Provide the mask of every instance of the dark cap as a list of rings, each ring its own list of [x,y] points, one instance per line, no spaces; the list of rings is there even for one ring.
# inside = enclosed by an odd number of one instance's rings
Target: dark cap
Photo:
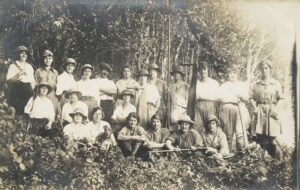
[[[185,74],[182,67],[178,65],[174,65],[171,72],[170,72],[173,76],[175,73],[179,73],[184,76]]]
[[[100,63],[100,69],[103,70],[107,70],[110,74],[112,71],[112,67],[106,63],[102,63],[101,65]]]
[[[29,51],[27,47],[23,46],[18,46],[15,51],[18,52],[22,52],[23,51],[28,52]]]
[[[148,66],[148,70],[155,70],[160,71],[161,69],[160,68],[157,64],[153,63]]]
[[[52,58],[53,54],[50,50],[45,50],[43,53],[43,57],[46,57],[51,56]]]
[[[71,58],[67,58],[65,64],[65,65],[72,64],[75,66],[76,66],[76,62],[75,59]]]
[[[87,68],[91,69],[92,70],[93,70],[93,66],[89,64],[84,64],[81,68],[81,70],[83,70]]]
[[[139,71],[137,75],[138,77],[143,76],[149,76],[149,74],[148,70],[144,69],[143,69],[139,70]]]

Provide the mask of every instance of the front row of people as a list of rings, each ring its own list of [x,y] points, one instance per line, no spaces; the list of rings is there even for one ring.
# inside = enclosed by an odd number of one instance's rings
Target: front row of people
[[[135,112],[131,112],[127,117],[127,122],[119,132],[113,134],[110,124],[102,119],[105,117],[101,107],[97,107],[92,110],[89,122],[85,124],[84,122],[88,117],[84,111],[80,108],[75,109],[73,113],[69,113],[71,118],[72,116],[73,122],[65,126],[63,130],[63,134],[66,138],[68,143],[73,143],[82,140],[93,143],[98,142],[101,144],[101,149],[107,150],[118,145],[125,156],[137,156],[152,159],[152,157],[148,157],[150,152],[154,150],[156,151],[161,149],[173,152],[184,150],[196,151],[197,150],[204,150],[204,153],[210,156],[216,156],[220,158],[226,157],[230,155],[227,140],[225,133],[219,128],[220,124],[218,118],[214,115],[209,116],[208,121],[205,126],[205,130],[200,134],[195,130],[193,128],[194,121],[187,115],[181,115],[178,121],[178,129],[171,134],[168,129],[162,127],[162,118],[157,114],[153,115],[151,119],[151,124],[149,128],[145,129],[139,125],[140,121],[139,115]],[[117,140],[114,138],[116,134]]]

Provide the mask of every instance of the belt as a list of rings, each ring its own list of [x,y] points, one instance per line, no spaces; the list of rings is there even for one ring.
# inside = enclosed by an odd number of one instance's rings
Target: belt
[[[233,105],[238,106],[239,102],[223,102],[223,105],[229,104]]]
[[[95,100],[95,97],[91,96],[82,96],[81,99],[84,100]]]

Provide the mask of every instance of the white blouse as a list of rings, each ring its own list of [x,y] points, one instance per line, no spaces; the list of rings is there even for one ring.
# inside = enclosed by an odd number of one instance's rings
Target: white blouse
[[[213,79],[209,78],[204,82],[199,80],[197,81],[196,90],[196,98],[197,100],[201,99],[204,100],[208,100],[215,101],[218,97],[219,85],[217,81]]]
[[[53,104],[51,100],[47,97],[43,97],[37,96],[34,100],[33,97],[30,98],[25,107],[24,110],[25,113],[29,114],[30,118],[39,118],[37,119],[47,118],[51,120],[54,120],[55,116],[55,113]]]

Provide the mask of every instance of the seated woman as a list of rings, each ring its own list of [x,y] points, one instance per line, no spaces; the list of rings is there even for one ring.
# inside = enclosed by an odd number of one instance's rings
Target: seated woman
[[[160,116],[157,114],[156,114],[151,117],[151,125],[146,131],[146,139],[143,146],[149,149],[162,148],[165,144],[166,139],[168,138],[170,134],[168,129],[164,128],[162,128],[162,124]]]
[[[104,112],[103,112],[101,107],[95,107],[91,112],[90,117],[90,121],[87,125],[86,127],[88,128],[89,132],[88,136],[86,137],[88,141],[92,142],[96,142],[98,141],[102,144],[100,145],[107,148],[102,148],[106,150],[110,147],[106,146],[108,145],[108,142],[110,146],[116,146],[117,144],[114,136],[111,131],[112,131],[109,123],[101,119],[105,118],[104,117]],[[103,144],[105,141],[105,147]]]
[[[226,157],[230,155],[226,136],[224,132],[217,126],[220,126],[220,123],[218,119],[215,115],[210,115],[207,121],[205,126],[205,130],[201,134],[201,138],[202,136],[204,146],[207,148],[205,152],[208,155],[213,155],[220,158],[226,156]]]
[[[194,122],[194,121],[191,120],[190,116],[186,115],[181,115],[178,119],[178,131],[174,132],[171,136],[167,138],[166,143],[165,143],[167,148],[171,150],[180,151],[180,149],[190,149],[195,150],[198,148],[203,146],[202,140],[201,137],[198,132],[192,129],[191,128]]]
[[[140,118],[135,112],[133,112],[128,115],[127,120],[128,124],[127,126],[122,128],[118,135],[118,139],[120,142],[120,147],[122,151],[125,156],[135,156],[143,143],[145,141],[145,137],[146,133],[144,129],[143,128],[139,126]]]
[[[46,96],[53,90],[52,86],[47,83],[43,82],[40,83],[40,84],[36,86],[35,91],[36,95],[30,98],[26,105],[24,109],[24,113],[28,114],[31,120],[32,128],[32,132],[38,134],[42,136],[46,135],[48,129],[50,129],[55,117],[55,112],[54,107],[52,101]]]
[[[65,93],[65,96],[68,100],[68,102],[64,104],[63,108],[62,109],[62,116],[63,124],[65,125],[72,122],[72,118],[70,117],[70,113],[74,113],[73,112],[76,108],[80,108],[84,113],[84,115],[88,115],[88,105],[78,99],[82,96],[81,92],[76,89],[72,89]]]
[[[87,137],[89,132],[90,132],[84,123],[83,123],[87,118],[86,112],[80,108],[77,108],[73,111],[74,112],[69,114],[70,116],[73,120],[73,122],[69,124],[64,127],[63,132],[64,136],[66,137],[68,142],[76,141],[81,140]]]
[[[124,90],[123,90],[120,96],[120,97],[123,101],[122,102],[119,106],[117,106],[112,115],[111,119],[113,126],[113,131],[116,135],[120,130],[121,128],[127,124],[127,116],[132,112],[136,112],[136,107],[132,104],[131,103],[131,98],[135,97],[134,96],[133,92],[130,90],[126,89]]]

